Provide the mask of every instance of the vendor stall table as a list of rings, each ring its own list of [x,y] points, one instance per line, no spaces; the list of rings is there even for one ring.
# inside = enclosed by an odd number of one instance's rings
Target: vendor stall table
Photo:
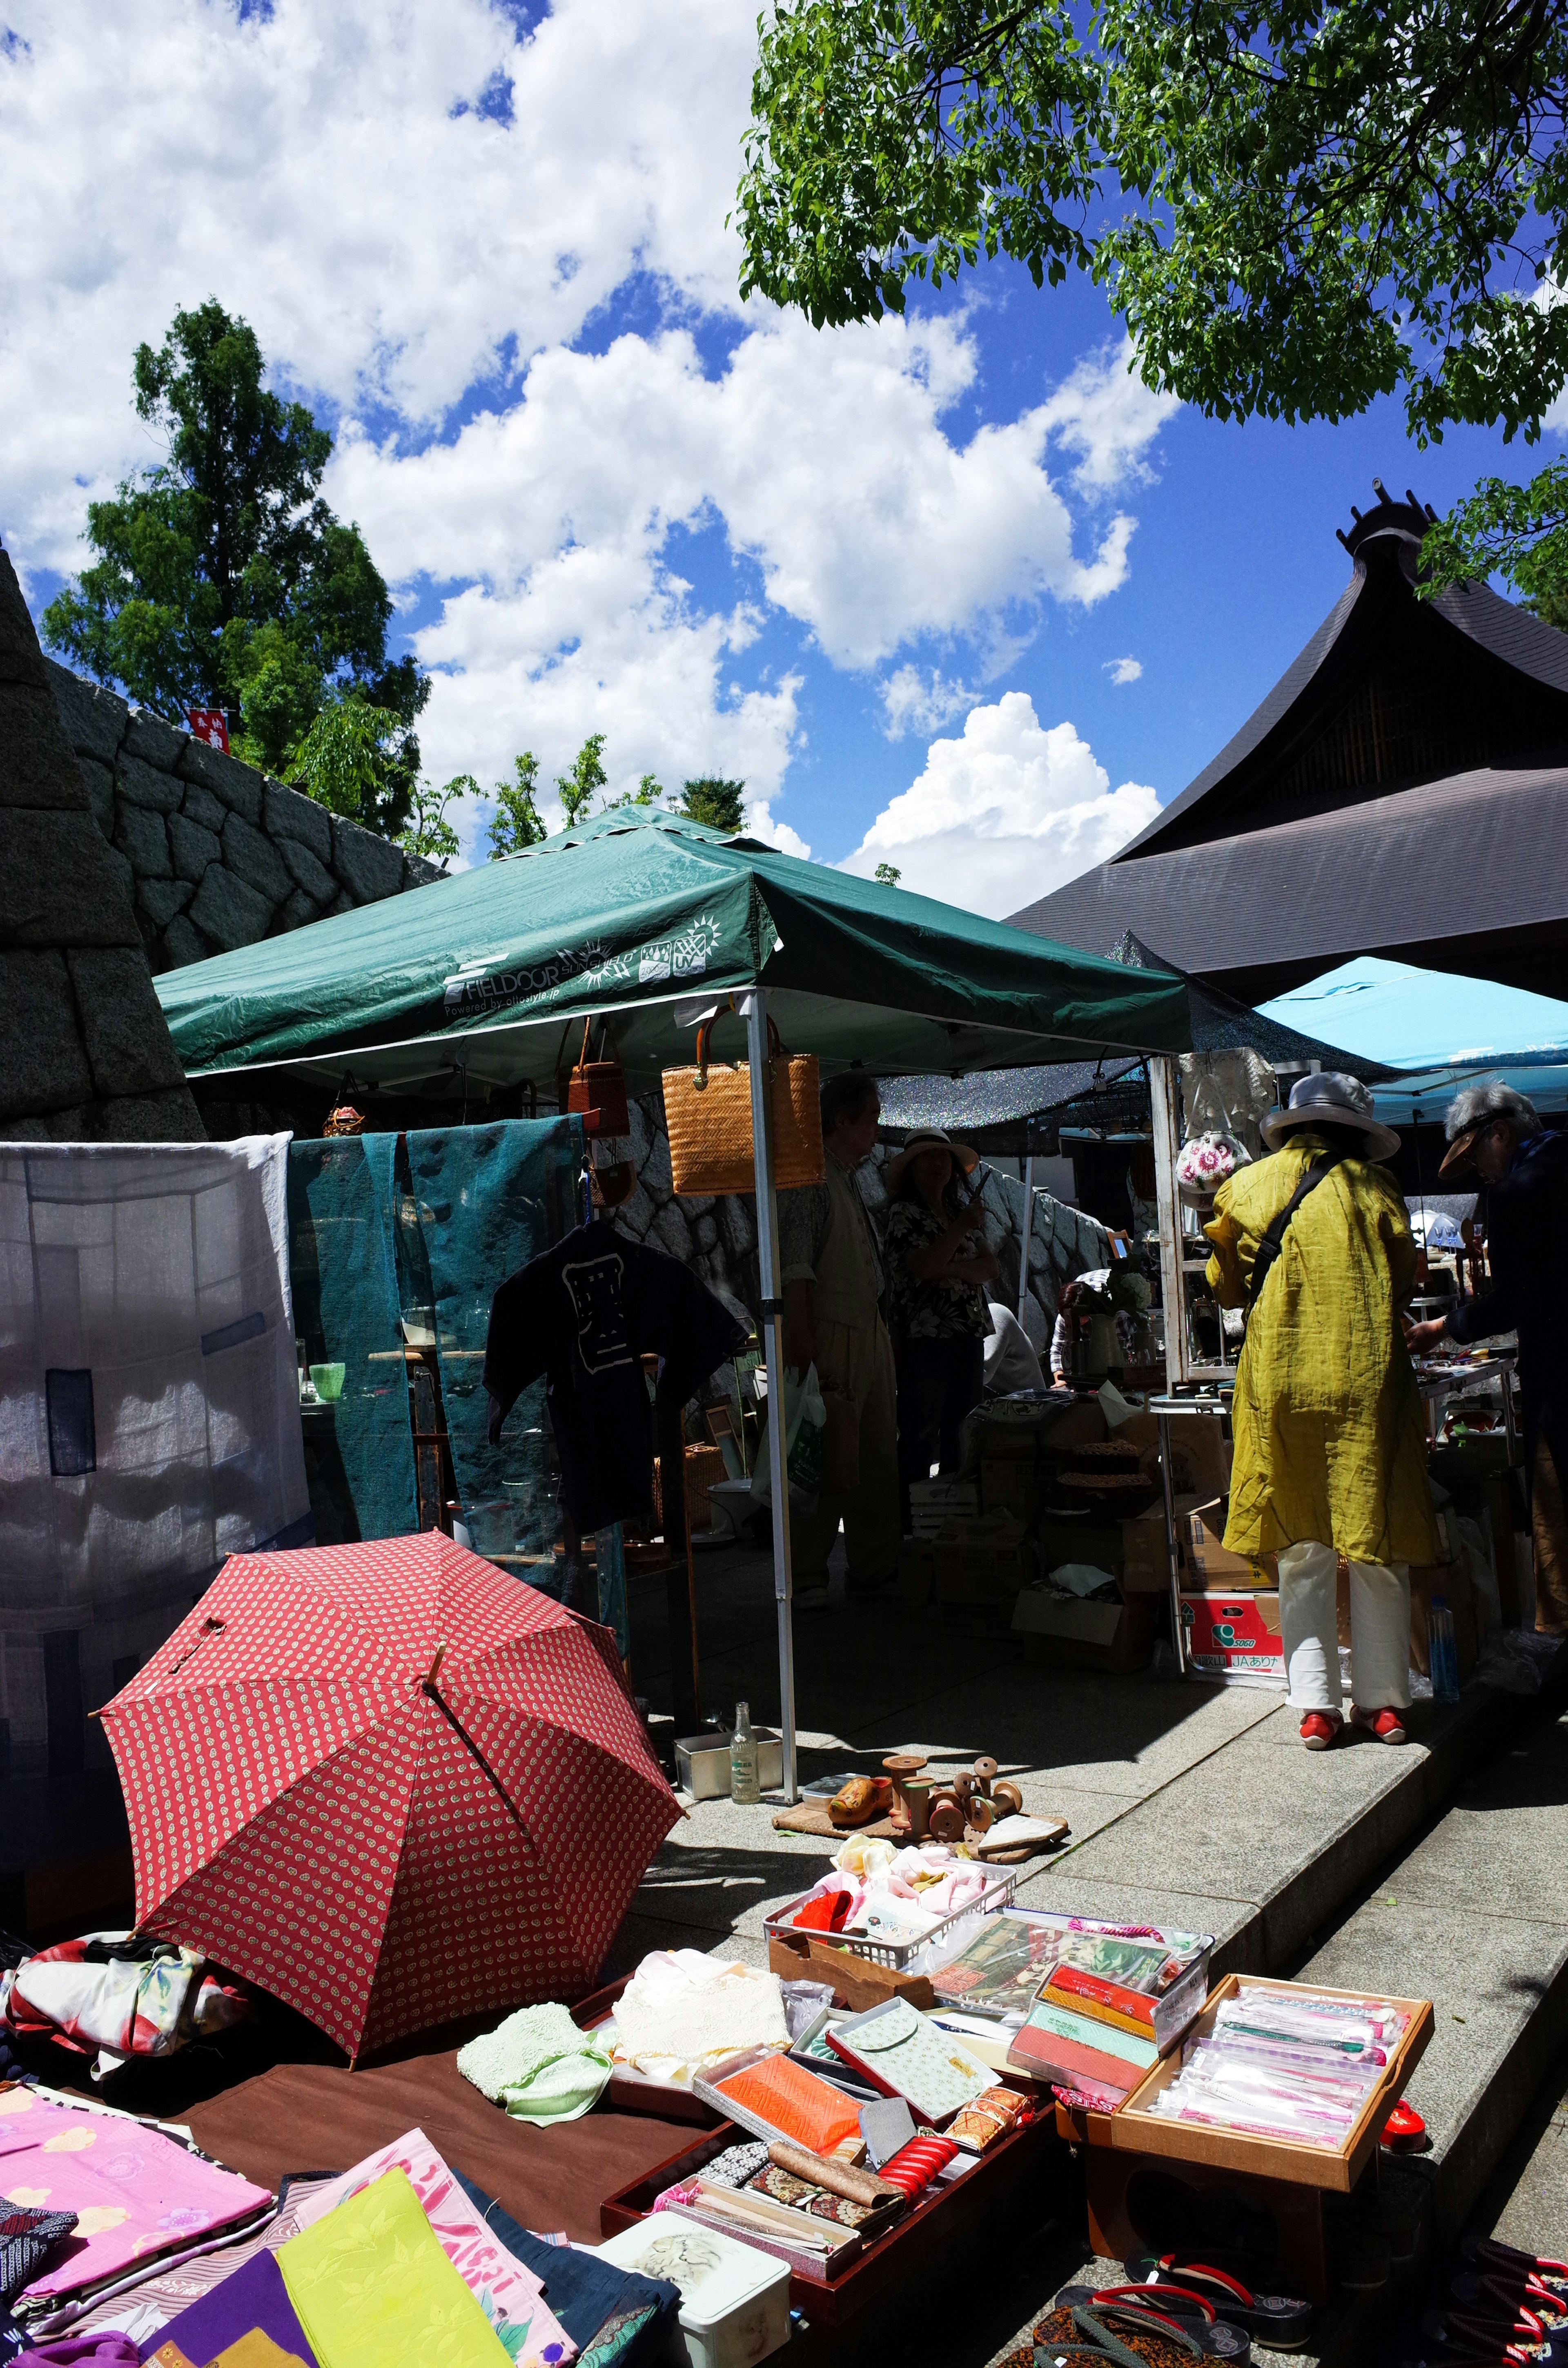
[[[1517,1466],[1521,1461],[1513,1402],[1513,1382],[1517,1352],[1506,1350],[1472,1360],[1458,1359],[1424,1362],[1416,1368],[1419,1390],[1426,1411],[1428,1439],[1436,1440],[1441,1431],[1444,1406],[1449,1397],[1480,1383],[1499,1380],[1508,1467]]]

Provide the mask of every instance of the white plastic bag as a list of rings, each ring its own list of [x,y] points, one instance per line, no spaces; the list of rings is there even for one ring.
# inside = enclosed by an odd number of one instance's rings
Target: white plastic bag
[[[783,1378],[783,1425],[791,1505],[803,1511],[814,1510],[821,1492],[825,1468],[827,1412],[814,1363],[808,1367],[803,1381],[786,1372]],[[756,1505],[771,1504],[771,1424],[764,1425],[751,1484],[750,1497]]]

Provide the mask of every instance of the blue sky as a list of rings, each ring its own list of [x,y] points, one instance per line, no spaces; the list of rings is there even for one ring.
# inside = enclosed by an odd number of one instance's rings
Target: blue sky
[[[613,786],[712,770],[746,778],[756,828],[827,861],[897,861],[908,884],[1002,915],[1110,853],[1200,768],[1264,693],[1339,594],[1348,565],[1335,535],[1378,475],[1443,507],[1487,470],[1524,475],[1540,455],[1474,431],[1418,452],[1393,402],[1342,427],[1225,426],[1152,398],[1127,376],[1119,324],[1086,281],[1038,294],[1021,270],[996,264],[913,304],[905,322],[820,336],[735,294],[738,248],[724,226],[747,109],[754,10],[731,0],[562,0],[551,13],[473,0],[129,1],[108,16],[90,0],[0,0],[0,173],[10,234],[0,258],[0,405],[8,425],[0,529],[39,609],[74,564],[87,499],[154,454],[128,401],[131,350],[210,292],[254,322],[279,383],[307,398],[339,436],[327,495],[361,526],[399,600],[399,634],[437,675],[422,741],[432,778],[469,771],[488,786],[526,745],[552,779],[588,731],[604,730]],[[459,813],[466,847],[479,852],[485,811]]]

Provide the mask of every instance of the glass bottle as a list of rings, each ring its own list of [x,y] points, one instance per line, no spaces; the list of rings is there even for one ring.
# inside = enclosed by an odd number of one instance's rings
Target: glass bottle
[[[1428,1658],[1434,1700],[1447,1703],[1457,1702],[1460,1699],[1457,1645],[1452,1614],[1443,1596],[1433,1594],[1428,1621]]]
[[[731,1772],[731,1798],[737,1803],[750,1805],[759,1803],[761,1797],[758,1748],[753,1734],[748,1703],[743,1700],[737,1705],[730,1752]]]

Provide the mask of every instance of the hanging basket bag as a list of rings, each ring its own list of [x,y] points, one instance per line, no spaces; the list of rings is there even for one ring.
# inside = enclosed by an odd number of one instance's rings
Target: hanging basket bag
[[[587,1058],[591,1020],[586,1020],[579,1061],[569,1075],[567,1113],[582,1116],[585,1134],[590,1138],[627,1136],[631,1132],[625,1078],[619,1062],[614,1058],[591,1061]],[[600,1045],[601,1054],[609,1040],[608,1026]]]
[[[696,1067],[664,1071],[663,1087],[675,1191],[678,1196],[747,1193],[756,1191],[750,1070],[748,1063],[710,1064],[709,1042],[714,1022],[710,1019],[698,1030]],[[822,1181],[824,1172],[816,1056],[787,1054],[770,1018],[767,1070],[772,1118],[776,1187],[781,1190]]]

